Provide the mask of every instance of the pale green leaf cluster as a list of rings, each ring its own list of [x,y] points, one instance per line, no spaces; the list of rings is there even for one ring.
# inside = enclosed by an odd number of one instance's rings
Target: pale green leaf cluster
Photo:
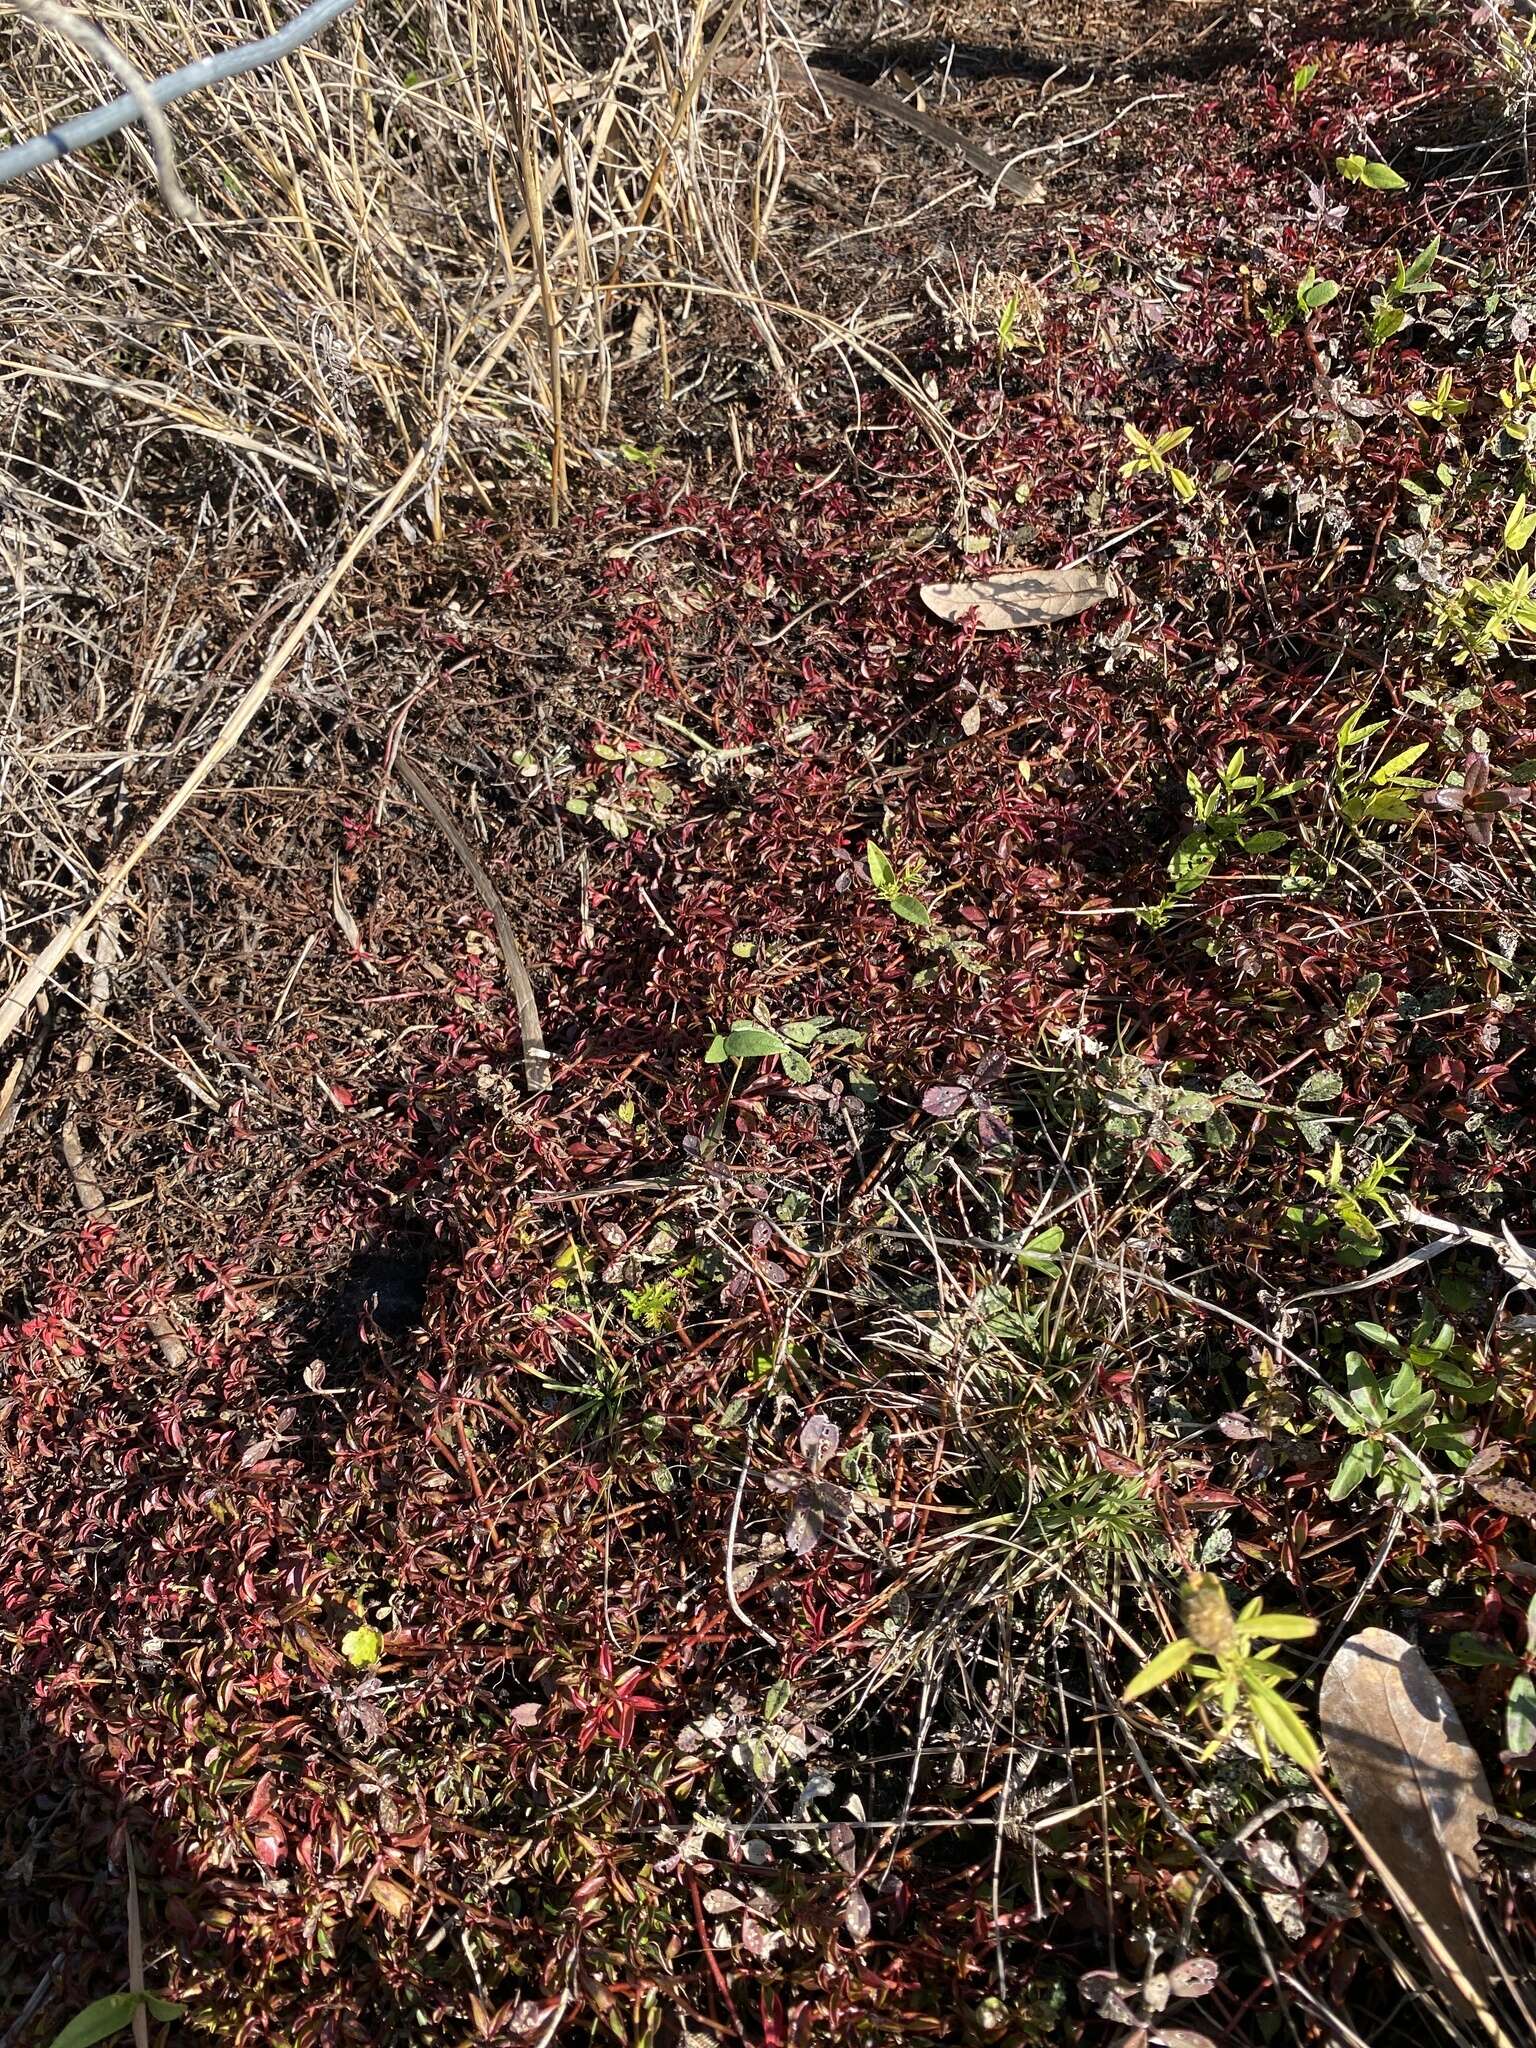
[[[1200,1685],[1190,1711],[1206,1710],[1213,1715],[1218,1729],[1207,1756],[1236,1734],[1248,1734],[1266,1770],[1272,1768],[1271,1747],[1309,1771],[1318,1768],[1321,1752],[1304,1722],[1278,1689],[1292,1676],[1278,1660],[1275,1643],[1303,1640],[1315,1633],[1317,1623],[1300,1614],[1265,1613],[1261,1599],[1252,1599],[1234,1616],[1228,1610],[1224,1629],[1200,1628],[1205,1642],[1184,1634],[1151,1658],[1121,1695],[1129,1703],[1187,1671]],[[1197,1603],[1208,1608],[1219,1583],[1206,1574],[1186,1587],[1185,1612],[1187,1623]]]
[[[1198,485],[1190,473],[1170,460],[1170,455],[1190,439],[1194,429],[1188,426],[1169,430],[1153,437],[1128,424],[1123,431],[1134,454],[1121,466],[1120,475],[1128,479],[1144,473],[1168,481],[1180,503],[1188,503],[1198,494]]]

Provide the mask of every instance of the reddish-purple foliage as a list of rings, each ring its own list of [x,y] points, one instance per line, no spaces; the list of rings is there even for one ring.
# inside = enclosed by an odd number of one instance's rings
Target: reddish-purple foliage
[[[1339,1074],[1338,1111],[1366,1129],[1390,1113],[1433,1142],[1408,1160],[1421,1193],[1521,1184],[1530,1139],[1511,1135],[1532,1028],[1446,952],[1481,929],[1462,883],[1466,823],[1448,808],[1409,828],[1413,889],[1325,874],[1283,893],[1262,856],[1225,861],[1191,916],[1151,930],[1130,913],[1163,894],[1193,771],[1208,779],[1237,746],[1275,782],[1317,772],[1346,710],[1366,699],[1402,713],[1403,740],[1440,734],[1414,701],[1382,556],[1422,437],[1401,403],[1451,357],[1433,331],[1371,354],[1358,337],[1391,243],[1439,235],[1462,266],[1497,254],[1501,223],[1473,189],[1424,186],[1394,208],[1329,183],[1333,154],[1464,88],[1450,39],[1320,41],[1322,30],[1267,72],[1235,77],[1157,138],[1156,180],[1075,251],[1096,288],[1050,288],[1040,346],[1006,359],[918,334],[908,351],[964,439],[976,499],[1040,561],[1118,533],[1122,607],[1030,640],[953,631],[915,605],[920,529],[948,530],[949,483],[922,430],[893,395],[770,446],[733,485],[657,483],[604,517],[612,546],[667,528],[678,538],[611,562],[590,595],[622,713],[573,738],[593,860],[589,892],[553,946],[542,998],[557,1080],[548,1100],[518,1099],[516,1022],[492,971],[467,952],[440,998],[405,959],[391,970],[436,1016],[402,1044],[393,1082],[314,1135],[304,1229],[330,1298],[273,1307],[255,1223],[248,1257],[185,1253],[173,1272],[119,1227],[94,1224],[54,1254],[0,1340],[7,1526],[0,1538],[0,1621],[18,1712],[11,1853],[42,1873],[8,1955],[18,1985],[60,1953],[71,1988],[108,1989],[119,1904],[97,1881],[106,1844],[139,1843],[154,1937],[211,2031],[239,2042],[518,2039],[561,2009],[641,2039],[650,2000],[762,2043],[949,2038],[992,1981],[991,1831],[902,1845],[862,1946],[849,1934],[849,1869],[831,1853],[752,1866],[793,1935],[785,1950],[705,1950],[700,1868],[676,1847],[697,1802],[730,1773],[688,1731],[737,1692],[759,1695],[782,1661],[725,1601],[722,1560],[747,1450],[741,1416],[803,1273],[831,1300],[804,1327],[856,1351],[873,1253],[856,1225],[861,1191],[925,1122],[989,1119],[980,1154],[1004,1145],[1007,1078],[1079,1031],[1214,1090],[1238,1066],[1267,1091],[1325,1066]],[[750,1607],[813,1702],[869,1666],[879,1559],[809,1541],[761,1575]],[[1191,1221],[1188,1254],[1239,1309],[1303,1255],[1275,1235],[1275,1188],[1296,1199],[1311,1157],[1284,1118],[1252,1120]],[[818,1062],[813,1080],[702,1062],[710,1036],[760,1006],[778,1022],[823,1016],[865,1034],[858,1063]],[[599,1389],[587,1275],[620,1274],[663,1220],[700,1265],[652,1327],[606,1298],[624,1386]],[[1103,1914],[1059,1871],[999,1928],[1016,1981],[1050,1990],[1063,1956],[1092,1961]],[[889,1546],[927,1525],[931,1477],[901,1465],[900,1408],[871,1378],[839,1389],[844,1443],[879,1433],[898,1469]],[[1120,485],[1124,423],[1189,425],[1201,497],[1186,515],[1152,478]],[[1309,264],[1345,288],[1318,328],[1339,349],[1329,391],[1298,328],[1275,336],[1261,315]],[[920,864],[950,947],[925,951],[868,881],[867,843]],[[1327,1510],[1304,1471],[1290,1533],[1255,1506],[1243,1540],[1292,1569]],[[1520,690],[1492,680],[1477,716],[1502,761],[1521,762],[1536,739]],[[1168,1487],[1169,1522],[1239,1499],[1220,1448]],[[790,1496],[825,1512],[788,1423],[762,1420]],[[191,1342],[172,1368],[144,1322],[173,1292]],[[782,1369],[789,1401],[816,1396],[822,1363],[803,1343]],[[377,1669],[354,1670],[340,1643],[364,1617],[385,1636]],[[1103,1358],[1096,1397],[1133,1405],[1135,1362]],[[1503,366],[1456,359],[1457,382],[1487,407]],[[1477,1514],[1447,1536],[1479,1570],[1495,1555]],[[1124,1176],[1156,1191],[1177,1171],[1151,1143]],[[186,1166],[210,1177],[245,1134],[236,1121]],[[1287,68],[1314,47],[1329,61],[1298,105]],[[1029,1219],[1029,1173],[999,1199],[1004,1230]],[[51,1787],[89,1785],[50,1844]],[[377,835],[351,820],[339,851],[366,862]],[[1380,977],[1363,1015],[1336,1029],[1365,976]],[[608,802],[630,820],[621,841],[590,820]],[[461,676],[481,651],[467,626],[450,650]],[[778,1219],[786,1193],[813,1219],[799,1236]],[[1146,1872],[1138,1912],[1170,1909]],[[1306,179],[1331,202],[1304,216]]]

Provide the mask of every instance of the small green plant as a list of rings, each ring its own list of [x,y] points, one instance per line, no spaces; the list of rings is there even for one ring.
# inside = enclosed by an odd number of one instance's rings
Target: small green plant
[[[1370,759],[1368,742],[1388,729],[1388,721],[1365,722],[1365,704],[1354,706],[1341,723],[1335,738],[1334,800],[1342,816],[1356,829],[1371,824],[1409,822],[1416,814],[1422,792],[1432,785],[1409,772],[1428,750],[1428,742],[1417,742],[1391,753],[1380,750]]]
[[[1367,339],[1372,348],[1379,347],[1399,333],[1412,317],[1413,304],[1418,298],[1440,289],[1431,276],[1440,252],[1440,239],[1437,235],[1406,265],[1398,252],[1392,252],[1393,272],[1373,298],[1367,320]]]
[[[1185,781],[1193,803],[1193,827],[1180,841],[1169,863],[1170,891],[1157,903],[1143,907],[1136,915],[1149,929],[1161,929],[1171,911],[1194,895],[1217,866],[1224,848],[1233,847],[1247,855],[1262,858],[1287,844],[1287,832],[1260,822],[1275,816],[1276,806],[1300,787],[1296,782],[1270,787],[1261,774],[1246,769],[1244,749],[1239,748],[1218,770],[1208,789],[1192,770]]]
[[[857,1049],[864,1044],[864,1033],[850,1027],[837,1025],[830,1017],[786,1021],[779,1029],[749,1020],[737,1022],[727,1032],[715,1034],[704,1054],[705,1064],[718,1065],[730,1060],[777,1058],[787,1079],[803,1084],[813,1079],[812,1054]]]
[[[1144,473],[1168,482],[1180,503],[1188,503],[1197,495],[1198,485],[1189,472],[1170,461],[1170,456],[1190,439],[1194,428],[1182,427],[1169,430],[1151,438],[1132,425],[1125,425],[1124,434],[1134,454],[1121,466],[1120,476],[1128,479]]]
[[[1499,400],[1501,411],[1500,435],[1516,449],[1528,456],[1536,435],[1536,364],[1528,364],[1523,354],[1516,354],[1510,384],[1500,389]]]
[[[1468,412],[1470,401],[1455,395],[1452,371],[1446,370],[1441,373],[1433,393],[1413,395],[1407,399],[1407,409],[1423,424],[1444,428]]]
[[[1335,160],[1335,167],[1339,176],[1347,182],[1359,184],[1376,191],[1399,191],[1407,188],[1407,181],[1387,164],[1360,154],[1339,155]]]
[[[1297,313],[1304,323],[1312,313],[1322,310],[1339,296],[1341,288],[1336,281],[1319,277],[1314,267],[1310,264],[1295,287],[1295,303]]]
[[[1335,1141],[1327,1167],[1308,1167],[1308,1178],[1323,1190],[1328,1215],[1344,1229],[1343,1255],[1352,1262],[1365,1262],[1378,1256],[1383,1246],[1379,1223],[1393,1221],[1394,1213],[1389,1193],[1402,1179],[1396,1165],[1408,1147],[1408,1140],[1393,1153],[1373,1159],[1361,1174],[1350,1175],[1341,1143]]]
[[[898,871],[884,851],[871,840],[866,846],[866,859],[871,880],[879,897],[896,916],[921,929],[928,930],[934,923],[929,906],[912,892],[921,880],[921,871],[913,863]]]
[[[178,2019],[185,2010],[183,2005],[148,1992],[130,1990],[110,1994],[97,2000],[77,2013],[53,2039],[49,2048],[91,2048],[132,2026],[136,2016],[141,2010],[162,2023]]]
[[[870,840],[865,849],[870,880],[879,898],[892,913],[921,932],[921,949],[930,955],[946,957],[953,968],[982,979],[987,972],[985,958],[965,929],[947,930],[934,913],[942,891],[927,900],[917,892],[925,886],[926,870],[920,859],[907,862],[899,871],[879,845]],[[937,969],[929,964],[914,971],[914,986],[925,986]]]
[[[1353,1439],[1329,1488],[1329,1499],[1342,1501],[1368,1480],[1375,1480],[1377,1497],[1397,1501],[1411,1514],[1431,1499],[1437,1507],[1450,1481],[1430,1470],[1427,1461],[1433,1455],[1457,1471],[1469,1465],[1474,1451],[1462,1420],[1440,1411],[1441,1398],[1483,1399],[1491,1387],[1472,1378],[1462,1366],[1450,1325],[1421,1326],[1406,1347],[1377,1325],[1362,1322],[1354,1327],[1368,1341],[1382,1344],[1399,1363],[1389,1380],[1380,1378],[1359,1349],[1345,1353],[1346,1396],[1326,1387],[1313,1390],[1315,1401],[1341,1424]]]
[[[1032,1476],[1032,1498],[1024,1529],[1035,1548],[1061,1557],[1069,1551],[1074,1558],[1103,1561],[1139,1550],[1146,1555],[1154,1546],[1158,1531],[1156,1510],[1145,1479],[1109,1472],[1095,1464],[1045,1452]]]
[[[1015,291],[1008,298],[999,314],[996,339],[996,347],[999,358],[1004,358],[1024,345],[1024,299],[1022,293]]]
[[[1536,532],[1536,511],[1528,507],[1526,495],[1522,492],[1506,517],[1502,538],[1504,549],[1517,554],[1523,552]]]
[[[1289,95],[1293,104],[1297,103],[1306,93],[1319,75],[1320,65],[1317,61],[1308,61],[1297,66],[1290,82]]]
[[[1458,664],[1489,659],[1505,650],[1536,652],[1536,584],[1531,567],[1522,563],[1510,577],[1469,576],[1451,593],[1435,593],[1431,601],[1435,621],[1434,646],[1452,646],[1452,660]]]
[[[1210,1710],[1216,1721],[1216,1734],[1204,1754],[1209,1757],[1236,1734],[1250,1737],[1267,1772],[1272,1768],[1270,1744],[1306,1770],[1315,1770],[1321,1761],[1318,1747],[1297,1712],[1281,1696],[1278,1687],[1292,1675],[1278,1661],[1273,1642],[1303,1640],[1316,1632],[1316,1622],[1298,1614],[1265,1612],[1260,1598],[1251,1599],[1234,1617],[1223,1583],[1212,1573],[1200,1573],[1188,1580],[1180,1605],[1185,1633],[1151,1659],[1128,1685],[1122,1697],[1128,1703],[1165,1684],[1185,1670],[1202,1682],[1189,1711]]]
[[[678,1276],[655,1276],[636,1289],[622,1288],[621,1293],[630,1316],[645,1331],[654,1334],[663,1329],[673,1314],[681,1297]]]

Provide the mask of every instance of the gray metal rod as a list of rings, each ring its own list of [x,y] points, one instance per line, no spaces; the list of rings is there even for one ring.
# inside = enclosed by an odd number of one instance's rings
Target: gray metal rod
[[[162,109],[192,93],[223,82],[283,58],[313,38],[356,4],[356,0],[314,0],[284,26],[269,36],[214,55],[204,56],[148,85],[148,97]],[[69,120],[45,134],[0,151],[0,187],[33,170],[119,132],[139,116],[134,97],[126,94]]]

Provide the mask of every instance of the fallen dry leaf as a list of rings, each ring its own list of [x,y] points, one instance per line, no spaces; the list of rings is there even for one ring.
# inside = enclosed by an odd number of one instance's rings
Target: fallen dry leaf
[[[1348,1639],[1335,1654],[1321,1682],[1320,1718],[1329,1760],[1347,1808],[1427,1960],[1463,2007],[1485,2001],[1489,1973],[1461,1900],[1476,1898],[1480,1883],[1477,1853],[1480,1824],[1495,1813],[1484,1771],[1448,1696],[1416,1648],[1389,1630],[1371,1628]]]
[[[1114,593],[1114,582],[1106,570],[1084,561],[1059,567],[1011,570],[955,582],[922,584],[919,595],[929,610],[948,622],[961,623],[974,611],[979,630],[991,632],[1041,626],[1073,618]]]
[[[1474,1489],[1484,1501],[1501,1513],[1536,1522],[1536,1490],[1519,1479],[1492,1477],[1473,1481]]]
[[[381,1876],[375,1877],[367,1893],[391,1918],[398,1920],[409,1919],[412,1908],[411,1894],[402,1886],[391,1879]]]

